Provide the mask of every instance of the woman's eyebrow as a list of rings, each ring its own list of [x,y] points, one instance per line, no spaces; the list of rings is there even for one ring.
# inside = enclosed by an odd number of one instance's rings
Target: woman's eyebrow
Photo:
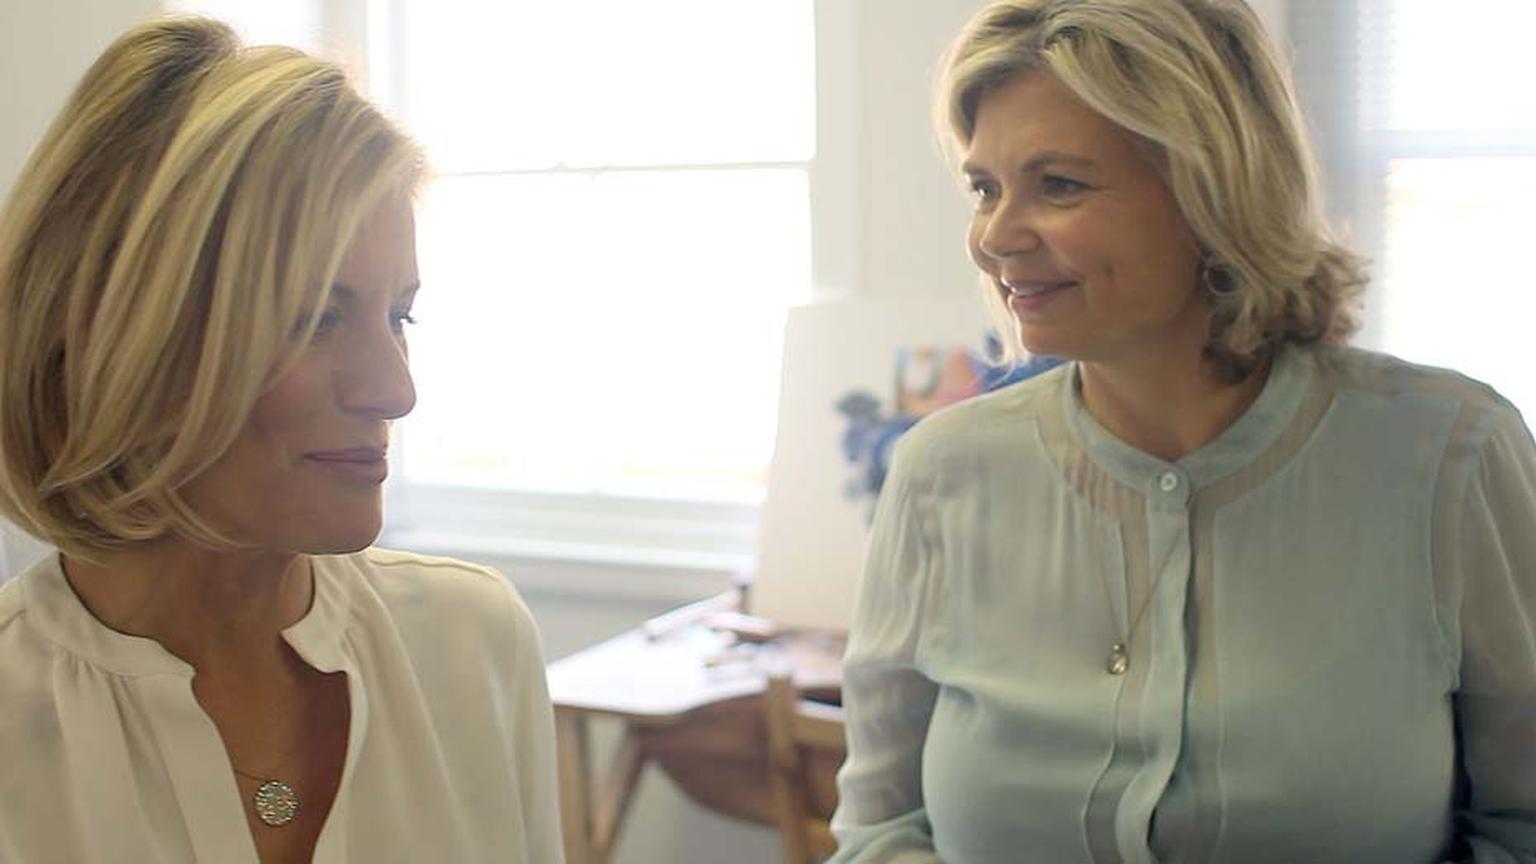
[[[333,282],[331,288],[332,296],[344,301],[354,300],[360,292],[355,288],[343,282]],[[396,297],[404,297],[412,295],[418,291],[421,286],[420,280],[415,280],[400,287],[396,293]]]
[[[1047,150],[1033,156],[1021,165],[1018,173],[1023,174],[1033,173],[1049,166],[1063,165],[1081,169],[1091,169],[1096,167],[1096,163],[1091,159],[1055,150]],[[961,172],[968,175],[989,173],[970,161],[965,161],[960,168]]]

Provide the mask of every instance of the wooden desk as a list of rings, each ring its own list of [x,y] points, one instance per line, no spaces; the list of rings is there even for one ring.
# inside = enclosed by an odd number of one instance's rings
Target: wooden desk
[[[840,634],[790,634],[775,640],[766,650],[743,651],[740,659],[708,666],[731,641],[696,620],[729,602],[719,598],[649,622],[641,628],[549,664],[548,677],[556,718],[561,811],[567,864],[608,864],[641,772],[648,762],[656,762],[696,803],[757,824],[775,825],[768,781],[767,746],[762,704],[769,664],[788,665],[802,691],[836,692],[840,684],[843,640]],[[609,717],[623,724],[618,751],[602,782],[594,784],[588,726],[593,717]]]

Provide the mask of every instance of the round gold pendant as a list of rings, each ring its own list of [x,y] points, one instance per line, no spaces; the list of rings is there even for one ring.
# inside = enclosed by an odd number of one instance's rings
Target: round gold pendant
[[[253,801],[256,812],[261,821],[268,826],[279,827],[287,824],[295,817],[299,809],[299,801],[293,789],[289,784],[276,780],[270,780],[263,783],[255,793]]]
[[[1116,643],[1112,648],[1106,668],[1108,673],[1115,676],[1123,675],[1128,670],[1129,664],[1128,652],[1125,645]]]

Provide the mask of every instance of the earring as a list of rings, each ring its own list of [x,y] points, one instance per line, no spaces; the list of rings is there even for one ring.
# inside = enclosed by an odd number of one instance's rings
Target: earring
[[[1239,287],[1236,277],[1229,268],[1221,264],[1211,257],[1207,257],[1202,261],[1201,274],[1202,284],[1210,295],[1220,298],[1227,297],[1237,293]]]

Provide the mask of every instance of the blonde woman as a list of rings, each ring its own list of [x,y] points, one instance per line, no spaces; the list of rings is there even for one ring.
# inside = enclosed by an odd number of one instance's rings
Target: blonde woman
[[[338,70],[290,49],[240,47],[222,24],[193,19],[145,24],[117,40],[87,74],[18,182],[0,225],[0,514],[60,550],[0,589],[0,860],[38,862],[559,861],[552,721],[535,627],[519,598],[498,574],[472,565],[368,548],[379,532],[389,424],[415,402],[403,338],[417,286],[411,198],[423,170],[417,148],[352,89]]]
[[[945,65],[939,100],[975,204],[968,247],[1017,350],[1070,358],[1061,369],[929,418],[902,440],[878,516],[845,666],[850,755],[840,777],[837,862],[984,864],[1163,861],[1196,864],[1395,864],[1536,862],[1536,448],[1517,411],[1490,389],[1462,376],[1344,347],[1363,272],[1326,231],[1289,84],[1251,10],[1238,0],[1015,0],[989,5],[961,33]]]

